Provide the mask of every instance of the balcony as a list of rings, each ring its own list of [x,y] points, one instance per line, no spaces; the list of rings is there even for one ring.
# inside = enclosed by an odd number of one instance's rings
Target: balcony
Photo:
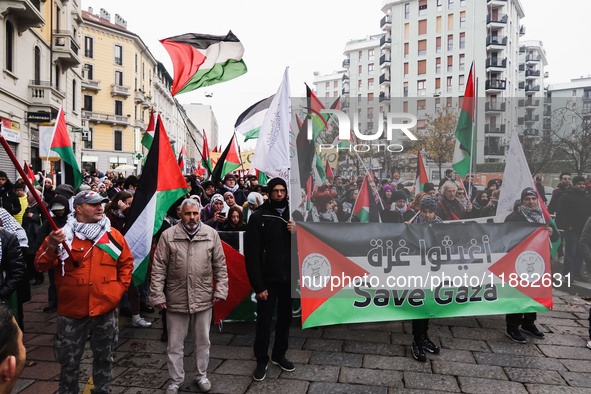
[[[40,11],[40,0],[2,0],[0,3],[0,15],[6,19],[6,17],[10,16],[18,30],[18,34],[20,35],[28,29],[35,27],[40,28],[44,26],[45,22],[44,18]]]
[[[521,72],[525,71],[525,64],[519,64],[519,71]]]
[[[519,53],[524,53],[526,52],[526,48],[525,45],[523,45],[519,47]]]
[[[524,36],[526,33],[526,27],[523,25],[521,25],[519,30],[519,34],[520,36]]]
[[[381,37],[380,42],[380,47],[390,47],[391,45],[391,37],[389,37],[386,35],[385,35]]]
[[[344,68],[348,68],[350,65],[350,59],[344,59],[342,63],[342,67]]]
[[[81,86],[83,90],[88,90],[97,92],[100,91],[100,81],[93,80],[85,78],[81,78]]]
[[[524,118],[524,120],[526,123],[531,122],[538,122],[540,118],[538,114],[535,115],[531,114],[526,114]]]
[[[582,98],[584,102],[589,101],[591,100],[591,91],[584,91],[583,96],[582,94]]]
[[[488,91],[495,91],[506,90],[506,80],[502,79],[504,80],[492,79],[494,80],[486,80],[485,86],[485,90]]]
[[[485,112],[504,112],[506,109],[506,103],[504,102],[499,105],[498,103],[494,103],[486,102],[485,105]]]
[[[114,96],[120,96],[129,97],[130,95],[130,88],[128,87],[123,86],[115,84],[114,83],[111,87],[111,95]]]
[[[388,15],[387,15],[383,17],[380,22],[380,28],[383,30],[391,30],[391,17]]]
[[[385,74],[381,74],[379,79],[379,83],[382,84],[390,84],[390,77]]]
[[[103,113],[82,110],[82,119],[94,123],[102,123],[114,125],[122,126],[126,127],[130,125],[130,121],[127,116],[107,114]]]
[[[82,63],[78,54],[80,49],[79,45],[71,31],[54,30],[53,35],[52,56],[54,61],[62,64],[64,68],[71,68],[79,66]]]
[[[388,101],[390,100],[390,96],[388,94],[388,96],[383,92],[381,92],[379,96],[379,101],[380,103],[384,101]]]
[[[543,112],[543,116],[546,117],[550,117],[552,115],[552,111],[550,106],[547,107],[546,106]]]
[[[135,104],[139,104],[143,102],[144,101],[146,96],[144,95],[143,91],[139,90],[135,90],[134,93],[134,102]]]
[[[525,73],[526,78],[533,78],[540,77],[540,70],[531,70],[527,69]]]
[[[496,36],[487,36],[486,41],[486,46],[500,46],[504,47],[508,44],[507,43],[508,38],[506,36],[502,37]]]
[[[504,156],[505,154],[504,147],[493,147],[485,146],[484,150],[484,154],[490,156]]]
[[[144,101],[142,103],[142,107],[146,108],[150,108],[152,105],[151,98],[150,96],[146,96]]]
[[[139,128],[143,130],[147,129],[146,128],[146,124],[140,119],[136,119],[134,122],[134,127]]]
[[[29,84],[29,97],[28,97],[31,107],[39,107],[39,109],[44,109],[51,108],[57,111],[63,104],[66,93],[58,90],[48,81],[36,81],[32,80]]]
[[[382,55],[381,54],[379,62],[380,66],[389,66],[390,64],[390,56],[386,54]]]
[[[525,87],[525,91],[528,92],[533,92],[541,90],[539,85],[526,85]]]
[[[487,58],[486,61],[486,68],[506,68],[507,59],[505,58],[501,60],[496,58]]]
[[[525,106],[528,107],[539,107],[540,103],[540,100],[538,99],[535,100],[531,99],[527,99],[529,100],[525,100]]]
[[[343,88],[342,90],[342,94],[344,95],[348,95],[350,92],[349,88]]]
[[[485,124],[485,133],[504,134],[506,129],[505,125],[503,125],[492,127],[488,124]]]
[[[528,62],[537,62],[541,61],[541,56],[538,55],[538,56],[533,55],[529,54],[531,55],[527,55],[525,61]]]
[[[503,26],[506,25],[506,24],[508,20],[508,16],[504,14],[499,14],[495,16],[488,14],[487,17],[487,25],[490,24],[499,24]]]

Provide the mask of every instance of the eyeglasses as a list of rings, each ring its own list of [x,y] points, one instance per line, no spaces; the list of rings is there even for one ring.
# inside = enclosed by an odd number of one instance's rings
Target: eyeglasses
[[[270,192],[274,193],[272,192],[277,193],[285,193],[287,192],[286,189],[274,189]]]

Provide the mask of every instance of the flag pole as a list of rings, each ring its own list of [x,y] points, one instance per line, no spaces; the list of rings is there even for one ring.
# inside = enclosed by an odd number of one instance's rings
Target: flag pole
[[[1,134],[0,137],[0,143],[4,149],[24,182],[39,206],[42,213],[48,221],[52,229],[56,231],[59,229],[53,220],[49,212],[43,203],[39,195],[24,171],[5,139]],[[69,247],[65,241],[61,243],[65,250],[74,262],[74,266],[78,266],[78,264],[75,260]]]
[[[478,79],[477,76],[474,80],[475,85],[474,90],[474,116],[472,128],[473,130],[471,134],[470,164],[469,169],[469,179],[468,192],[469,200],[472,201],[472,180],[473,176],[472,171],[473,167],[473,163],[475,159],[475,144],[476,140],[475,135],[478,131],[477,125],[478,107]],[[475,65],[473,61],[472,70],[474,76],[475,74]]]

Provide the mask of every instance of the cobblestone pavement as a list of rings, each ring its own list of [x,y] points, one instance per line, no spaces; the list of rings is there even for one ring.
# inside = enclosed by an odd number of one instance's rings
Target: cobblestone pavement
[[[591,393],[591,350],[585,347],[588,334],[588,315],[591,304],[580,297],[561,291],[554,291],[554,311],[538,314],[537,324],[547,337],[542,340],[529,338],[526,345],[514,344],[504,334],[504,316],[494,316],[436,319],[432,320],[429,332],[431,339],[442,347],[440,355],[429,355],[426,364],[413,360],[410,353],[410,322],[392,322],[344,325],[302,330],[295,318],[287,357],[297,365],[294,372],[284,372],[270,363],[266,380],[256,383],[251,377],[255,364],[252,348],[254,332],[254,323],[225,323],[221,332],[217,326],[212,327],[209,372],[213,393],[410,393],[456,392],[473,393]],[[160,341],[161,321],[157,312],[145,316],[155,324],[150,328],[132,328],[129,321],[121,319],[119,344],[116,348],[113,393],[163,393],[168,384],[165,344]],[[46,302],[46,285],[33,289],[33,300],[25,305],[25,342],[28,364],[14,392],[41,394],[57,391],[60,368],[53,357],[52,340],[55,330],[56,314],[41,311]],[[194,367],[191,356],[191,346],[186,345],[186,382],[180,392],[198,392],[196,385],[191,383]],[[80,387],[84,388],[91,373],[91,352],[87,349],[81,365]]]

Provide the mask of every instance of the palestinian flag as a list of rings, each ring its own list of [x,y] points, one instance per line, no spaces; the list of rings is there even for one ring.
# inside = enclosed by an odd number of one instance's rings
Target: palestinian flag
[[[182,173],[185,173],[185,169],[184,158],[188,157],[188,155],[186,151],[184,146],[182,146],[182,148],[178,158],[178,161],[179,167]]]
[[[369,221],[370,199],[370,195],[368,185],[368,178],[369,177],[365,176],[360,190],[356,201],[352,211],[352,215],[358,218],[360,223],[368,223]]]
[[[308,211],[312,209],[313,204],[311,200],[311,199],[313,192],[312,188],[313,180],[311,174],[306,183],[306,200],[307,198],[306,205],[306,210]]]
[[[257,177],[258,183],[261,185],[267,185],[268,179],[268,178],[264,172],[257,169],[255,169],[255,173]]]
[[[401,320],[547,311],[552,308],[552,283],[542,283],[540,278],[550,276],[550,256],[545,229],[530,223],[510,223],[498,224],[462,223],[429,226],[396,224],[317,223],[303,222],[298,224],[297,238],[298,260],[300,269],[302,328],[328,325]],[[439,275],[457,273],[460,266],[468,278],[484,278],[484,284],[449,285],[432,288],[429,279],[435,273]],[[443,240],[453,240],[444,263],[437,253],[430,256],[429,250],[440,250]],[[406,286],[389,281],[392,275],[405,279]],[[397,248],[404,248],[404,257],[398,261],[396,256],[402,250]],[[473,249],[473,256],[463,255],[463,250]],[[529,274],[530,280],[514,280]],[[420,294],[418,303],[413,295]],[[410,277],[422,279],[411,282]]]
[[[106,230],[96,244],[97,248],[98,247],[110,255],[114,260],[118,260],[118,259],[122,252],[123,246],[118,243],[112,236],[109,231],[108,233]]]
[[[218,148],[219,147],[215,146],[211,153],[217,153],[218,152]]]
[[[152,146],[148,153],[146,160],[132,204],[124,235],[134,257],[133,283],[137,285],[143,283],[146,276],[153,235],[157,233],[161,226],[167,211],[175,201],[184,196],[188,191],[186,182],[180,170],[168,137],[158,115]]]
[[[453,160],[453,168],[455,172],[463,178],[470,172],[472,156],[472,151],[474,135],[474,130],[473,125],[475,121],[475,89],[474,62],[472,64],[462,104],[462,108],[459,116],[458,123],[455,133],[456,141]]]
[[[39,184],[35,175],[30,167],[25,160],[24,165],[24,167],[23,167],[27,177],[33,186],[38,186]]]
[[[218,36],[202,34],[189,33],[160,40],[170,56],[173,64],[174,72],[173,86],[171,92],[173,96],[179,94],[233,79],[245,73],[247,69],[242,57],[244,52],[244,46],[231,31],[225,36]]]
[[[201,163],[202,165],[209,175],[211,175],[212,170],[212,165],[209,148],[208,144],[207,137],[205,130],[203,130],[203,145],[202,158]]]
[[[273,95],[252,105],[241,114],[236,121],[235,126],[235,130],[242,134],[246,140],[258,138],[259,132],[268,109],[275,95]]]
[[[557,240],[553,242],[550,240],[551,255],[552,259],[557,253],[559,248],[562,241],[562,236],[560,233],[554,220],[551,216],[546,206],[541,199],[537,187],[534,185],[533,189],[536,190],[538,197],[538,201],[545,221],[548,226],[552,227],[553,232],[559,234],[559,236]]]
[[[154,112],[153,107],[151,110],[150,116],[149,123],[145,132],[142,138],[141,143],[148,151],[150,149],[154,136],[155,125]]]
[[[61,159],[66,165],[66,177],[72,176],[71,183],[75,190],[82,184],[82,177],[80,169],[76,160],[72,144],[68,132],[64,114],[63,107],[61,107],[58,114],[54,129],[53,138],[50,149],[58,153]]]
[[[222,245],[226,261],[228,280],[228,287],[229,291],[226,300],[216,303],[214,310],[214,324],[220,322],[228,317],[241,303],[249,301],[252,290],[245,267],[245,260],[244,255],[222,240]],[[244,232],[236,232],[237,237],[243,237]]]
[[[326,161],[325,178],[331,182],[334,178],[334,174],[331,167],[328,158]]]
[[[417,171],[415,185],[413,191],[415,195],[423,190],[424,184],[429,182],[420,151],[418,151],[417,166]]]
[[[226,174],[230,173],[242,165],[240,159],[238,152],[236,148],[235,139],[235,133],[231,139],[229,143],[222,154],[219,158],[212,173],[212,180],[216,186],[218,185]]]

